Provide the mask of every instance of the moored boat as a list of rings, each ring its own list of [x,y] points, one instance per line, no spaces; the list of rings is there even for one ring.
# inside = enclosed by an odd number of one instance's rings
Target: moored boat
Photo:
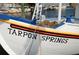
[[[22,54],[20,55],[24,54],[28,55],[29,54],[45,54],[43,55],[48,54],[78,54],[79,52],[78,45],[79,47],[78,43],[79,45],[79,24],[76,24],[64,22],[64,20],[61,20],[57,22],[58,21],[46,21],[48,20],[39,22],[38,23],[37,19],[29,20],[24,18],[12,16],[5,14],[0,14],[0,19],[1,17],[0,22],[0,42],[3,48],[10,54]],[[41,26],[40,24],[41,22]]]

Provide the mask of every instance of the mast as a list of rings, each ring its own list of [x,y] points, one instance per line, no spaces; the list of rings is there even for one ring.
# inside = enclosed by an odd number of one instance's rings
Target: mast
[[[62,3],[59,3],[59,7],[58,14],[58,21],[62,20],[61,19],[61,11]]]

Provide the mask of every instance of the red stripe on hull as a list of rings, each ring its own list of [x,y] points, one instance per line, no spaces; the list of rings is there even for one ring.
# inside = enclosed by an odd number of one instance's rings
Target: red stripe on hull
[[[35,29],[24,27],[12,24],[10,25],[13,29],[14,28],[26,31],[32,32],[45,35],[54,36],[67,38],[79,39],[79,35],[75,35],[63,34],[59,33],[49,32],[44,31]]]

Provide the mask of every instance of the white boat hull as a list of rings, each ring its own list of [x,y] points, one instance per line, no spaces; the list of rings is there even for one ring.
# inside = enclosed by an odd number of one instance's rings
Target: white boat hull
[[[59,54],[78,54],[79,52],[79,39],[74,38],[70,38],[60,37],[47,35],[41,34],[34,32],[36,33],[32,32],[23,30],[14,28],[12,28],[10,24],[2,22],[0,22],[0,42],[2,46],[9,54],[14,54],[12,55],[18,54],[16,55],[20,54],[18,55],[22,54],[20,55],[27,54],[37,54],[48,55],[52,54],[50,55]]]

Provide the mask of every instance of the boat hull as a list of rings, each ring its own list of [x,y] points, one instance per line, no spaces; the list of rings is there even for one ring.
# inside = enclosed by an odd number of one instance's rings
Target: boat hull
[[[28,28],[30,27],[28,25],[27,27],[12,23],[4,22],[0,22],[0,42],[4,49],[10,54],[18,54],[16,55],[21,54],[21,55],[24,54],[40,54],[45,55],[45,54],[49,55],[52,54],[50,55],[54,54],[52,55],[57,54],[78,54],[79,52],[79,41],[78,37],[79,39],[78,35],[76,35],[65,34],[59,33],[61,34],[53,32],[52,33],[40,30],[37,29],[39,29],[39,25],[36,29],[32,28]],[[34,26],[36,26],[35,24]]]

